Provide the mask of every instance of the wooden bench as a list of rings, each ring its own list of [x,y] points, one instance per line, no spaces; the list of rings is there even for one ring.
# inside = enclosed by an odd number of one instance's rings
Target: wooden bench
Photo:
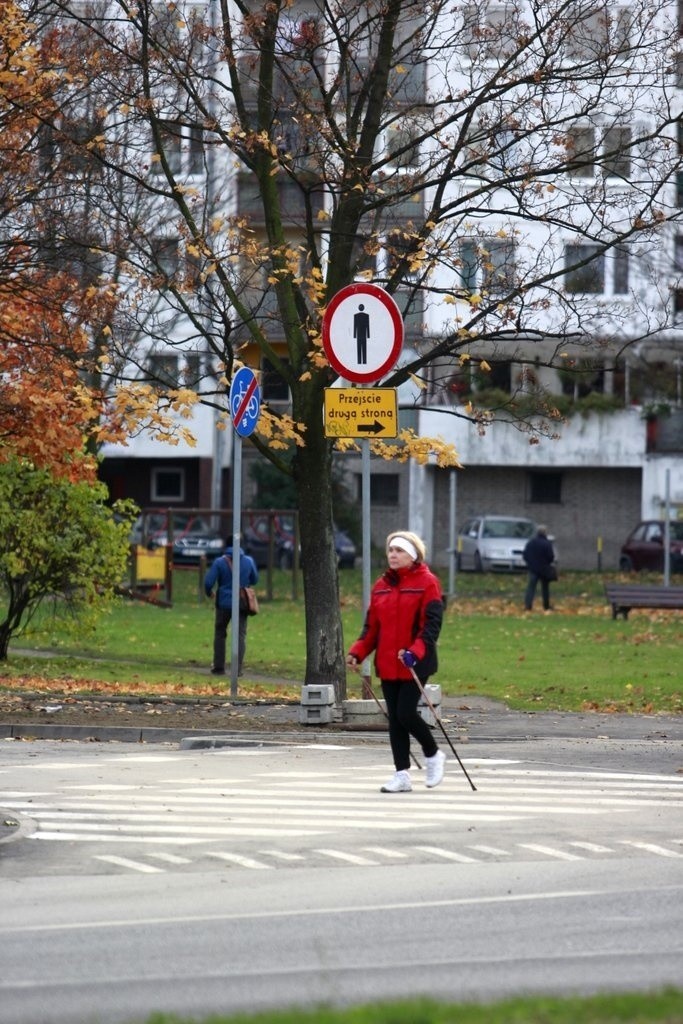
[[[629,611],[633,608],[683,609],[683,586],[630,585],[608,584],[605,587],[606,598],[612,607],[612,616],[614,620],[621,614],[626,621]]]

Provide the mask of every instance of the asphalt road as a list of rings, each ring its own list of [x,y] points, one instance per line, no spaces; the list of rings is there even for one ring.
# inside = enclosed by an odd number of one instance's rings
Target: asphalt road
[[[489,999],[523,992],[584,993],[683,985],[683,752],[677,740],[565,738],[469,743],[460,753],[478,789],[474,794],[452,758],[442,787],[427,791],[414,770],[414,793],[386,796],[378,791],[389,770],[385,740],[357,743],[332,735],[326,743],[264,741],[193,750],[173,744],[139,745],[41,741],[0,743],[0,817],[19,821],[12,841],[0,843],[0,1003],[2,1024],[125,1024],[161,1009],[192,1016],[240,1009],[356,1002],[422,994],[451,999]]]

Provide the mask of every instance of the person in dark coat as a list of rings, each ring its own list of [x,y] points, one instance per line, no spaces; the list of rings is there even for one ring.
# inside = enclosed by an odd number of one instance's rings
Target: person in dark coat
[[[524,600],[525,610],[531,610],[538,582],[540,581],[543,605],[544,610],[550,610],[550,600],[549,587],[553,572],[551,568],[555,559],[553,546],[547,535],[547,528],[543,525],[539,525],[535,536],[528,541],[523,552],[523,557],[528,569],[528,577]]]
[[[412,674],[413,669],[422,684],[437,670],[437,642],[442,623],[443,603],[440,582],[425,563],[425,547],[421,539],[409,531],[390,533],[386,542],[388,569],[373,586],[361,636],[351,645],[346,661],[351,670],[358,671],[363,660],[375,651],[375,670],[381,681],[389,722],[389,736],[396,773],[380,790],[387,793],[411,792],[412,786],[410,776],[410,736],[420,744],[426,761],[426,787],[433,788],[443,780],[445,756],[438,748],[429,726],[417,711],[421,692]]]
[[[207,597],[211,597],[214,586],[216,586],[214,635],[212,675],[225,675],[226,642],[227,630],[232,614],[233,547],[229,545],[224,555],[215,560],[205,575],[204,586]],[[258,581],[258,572],[255,561],[240,548],[239,553],[239,587],[254,586]],[[239,615],[238,656],[238,674],[241,674],[245,653],[248,616],[246,607],[240,599]]]

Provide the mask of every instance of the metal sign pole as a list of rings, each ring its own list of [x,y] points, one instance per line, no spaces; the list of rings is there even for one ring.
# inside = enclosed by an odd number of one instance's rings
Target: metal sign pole
[[[671,556],[670,545],[671,541],[670,496],[670,469],[665,470],[665,494],[664,527],[664,586],[670,586],[671,560]]]
[[[453,600],[456,595],[457,551],[456,541],[457,531],[456,527],[457,513],[457,469],[451,468],[450,472],[449,487],[449,562],[448,595],[449,600]]]
[[[236,696],[238,692],[238,666],[239,622],[240,559],[242,468],[242,437],[235,431],[233,450],[233,523],[232,546],[233,550],[232,563],[231,624],[231,696]]]
[[[254,372],[247,367],[241,367],[235,374],[230,386],[229,404],[234,430],[233,461],[233,540],[231,611],[231,696],[237,696],[237,687],[239,647],[239,624],[240,557],[242,476],[242,437],[248,437],[255,430],[259,420],[261,399],[260,389]]]
[[[362,593],[363,619],[367,613],[370,601],[371,579],[371,508],[370,485],[370,442],[366,437],[360,440],[362,460],[361,466],[362,472]],[[367,699],[368,693],[371,689],[370,678],[371,672],[370,659],[366,658],[361,667],[361,675],[363,683],[363,697]]]
[[[364,385],[378,381],[395,365],[403,345],[404,326],[401,312],[394,298],[383,289],[371,283],[353,283],[339,290],[329,302],[322,320],[322,345],[329,362],[342,380]],[[346,389],[347,394],[338,396],[343,404],[335,410],[326,409],[325,436],[359,436],[362,456],[362,520],[363,612],[365,616],[370,602],[371,580],[370,485],[370,452],[367,432],[381,431],[388,438],[388,427],[396,428],[398,416],[395,394],[392,409],[391,423],[384,424],[371,411],[372,405],[380,401],[380,389],[376,389],[374,396],[363,398],[370,403],[360,419],[351,415],[355,396]],[[363,698],[372,697],[370,685],[370,662],[367,658],[361,667]],[[343,425],[353,421],[356,428],[346,434]],[[342,425],[342,430],[333,429],[328,433],[328,413],[331,427]],[[373,343],[368,346],[369,337]]]

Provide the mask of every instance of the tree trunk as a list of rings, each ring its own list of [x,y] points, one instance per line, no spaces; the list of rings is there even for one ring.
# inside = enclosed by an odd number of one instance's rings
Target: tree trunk
[[[0,624],[0,663],[7,660],[10,640],[22,628],[22,620],[29,603],[28,592],[22,584],[18,586],[19,595],[11,580],[4,580],[8,593],[8,604],[5,618]]]
[[[307,416],[307,422],[311,425],[307,431],[305,447],[298,449],[295,461],[295,476],[298,494],[306,624],[306,660],[305,685],[334,684],[337,703],[346,697],[345,653],[340,614],[337,561],[334,544],[331,469],[332,442],[325,438],[322,417],[322,391],[318,398],[320,411],[318,416]]]
[[[10,630],[8,621],[6,618],[0,625],[0,662],[3,662],[7,660],[9,643],[11,636],[11,630]]]

